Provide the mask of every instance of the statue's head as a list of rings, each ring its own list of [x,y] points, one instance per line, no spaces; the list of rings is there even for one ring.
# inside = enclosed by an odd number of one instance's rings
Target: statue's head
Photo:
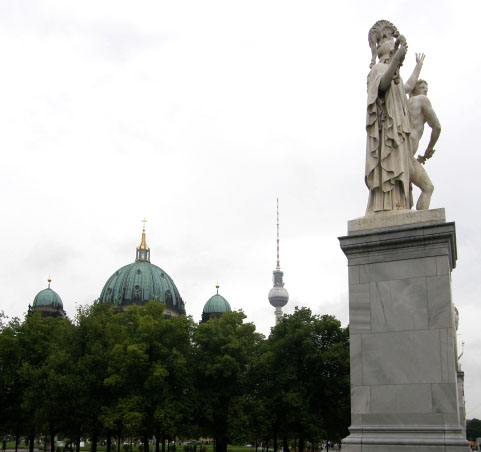
[[[391,54],[394,48],[395,44],[394,39],[391,37],[386,37],[377,47],[377,55],[379,58],[379,60],[385,59],[387,57],[391,56]]]
[[[394,39],[399,37],[399,32],[394,24],[385,20],[378,20],[371,28],[368,35],[368,39],[372,54],[371,67],[376,63],[376,56],[385,56],[394,49]]]
[[[411,93],[411,98],[412,96],[421,95],[427,95],[428,89],[428,84],[425,80],[421,79],[419,79],[416,84]]]

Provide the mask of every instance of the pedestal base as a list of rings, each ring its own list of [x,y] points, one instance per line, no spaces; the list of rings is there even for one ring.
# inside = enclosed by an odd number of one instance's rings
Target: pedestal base
[[[415,427],[406,427],[384,426],[372,427],[371,428],[350,426],[351,433],[349,437],[345,438],[342,443],[342,450],[346,452],[466,452],[469,450],[468,441],[461,438],[462,429],[455,427],[431,427],[427,426]]]
[[[350,350],[351,376],[351,421],[350,434],[343,442],[343,450],[350,452],[434,452],[469,451],[464,434],[460,411],[455,343],[454,309],[451,300],[451,273],[456,261],[455,223],[446,223],[443,208],[432,211],[414,212],[398,212],[394,215],[376,215],[350,221],[348,236],[340,238],[341,247],[348,259],[349,277]]]

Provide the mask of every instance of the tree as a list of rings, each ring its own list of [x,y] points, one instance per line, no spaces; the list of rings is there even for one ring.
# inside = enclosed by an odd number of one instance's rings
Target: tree
[[[467,421],[466,430],[466,436],[469,441],[476,441],[476,438],[480,438],[481,436],[481,421],[475,418]]]
[[[22,381],[18,377],[18,370],[21,365],[22,359],[22,355],[18,336],[21,324],[18,318],[14,318],[10,322],[0,323],[0,405],[2,408],[0,411],[0,435],[15,432],[21,432],[27,418],[22,408],[22,395],[24,386]],[[4,321],[5,319],[2,312],[0,320]]]
[[[265,418],[270,420],[271,435],[266,435],[274,438],[274,448],[277,448],[277,434],[282,434],[283,438],[293,435],[299,438],[299,450],[303,451],[306,438],[314,442],[322,438],[337,441],[347,433],[350,412],[349,407],[349,360],[348,329],[342,329],[339,321],[329,315],[319,316],[315,315],[307,308],[296,309],[292,315],[285,315],[272,331],[267,341],[266,349],[257,369],[259,376],[264,375],[258,392],[265,414]]]
[[[146,306],[130,306],[127,312],[117,313],[113,320],[116,326],[113,330],[120,332],[111,343],[108,372],[105,384],[112,393],[114,402],[108,409],[104,407],[103,423],[107,426],[121,426],[125,433],[138,435],[143,438],[144,452],[148,452],[148,440],[155,434],[157,438],[176,434],[186,420],[187,395],[191,390],[190,370],[188,365],[191,348],[192,320],[186,317],[165,319],[163,314],[164,304],[151,300]]]
[[[255,325],[251,323],[244,324],[245,315],[241,312],[224,313],[220,318],[214,318],[199,325],[194,335],[195,373],[194,379],[197,408],[197,418],[203,433],[207,435],[211,435],[216,439],[216,452],[226,452],[228,442],[243,433],[247,424],[247,416],[246,409],[252,390],[249,384],[250,380],[249,375],[259,354],[259,346],[263,338],[261,334],[255,332]]]
[[[30,438],[30,450],[32,450],[34,434],[42,432],[49,434],[52,452],[54,451],[54,443],[53,439],[57,430],[63,427],[66,411],[64,406],[65,394],[62,395],[62,376],[56,372],[56,364],[64,354],[62,339],[72,326],[68,319],[56,318],[42,318],[39,312],[32,315],[27,315],[23,323],[16,325],[16,336],[18,343],[18,349],[16,377],[19,390],[19,409],[15,417],[21,426],[21,431]]]
[[[105,385],[105,381],[109,376],[109,370],[112,346],[121,337],[114,307],[112,305],[95,302],[93,305],[79,309],[76,319],[76,330],[72,353],[76,357],[77,367],[77,373],[75,395],[76,402],[74,408],[76,415],[76,421],[72,426],[72,433],[76,440],[78,452],[81,435],[89,435],[92,441],[91,446],[92,451],[95,452],[98,436],[104,427],[102,416],[113,403],[113,394],[110,387]]]

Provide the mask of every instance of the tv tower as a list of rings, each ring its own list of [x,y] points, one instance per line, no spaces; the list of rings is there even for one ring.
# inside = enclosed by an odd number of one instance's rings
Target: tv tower
[[[282,308],[288,303],[289,295],[287,291],[284,287],[283,277],[283,273],[280,268],[279,249],[279,203],[277,198],[277,263],[276,268],[273,272],[273,286],[269,293],[268,298],[270,303],[275,309],[276,324],[279,322],[282,315]]]

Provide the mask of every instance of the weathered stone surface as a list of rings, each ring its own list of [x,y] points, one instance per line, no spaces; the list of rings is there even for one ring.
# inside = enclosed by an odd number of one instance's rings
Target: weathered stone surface
[[[426,302],[427,291],[425,278],[407,278],[405,279],[374,282],[370,283],[371,293],[371,331],[376,332],[399,331],[425,329],[428,327],[428,306]]]
[[[378,385],[370,387],[371,400],[369,405],[373,411],[385,413],[394,413],[398,414],[407,413],[431,413],[433,409],[431,386],[430,384],[412,384],[408,385]]]
[[[367,333],[371,332],[371,314],[370,291],[369,284],[352,284],[349,289],[349,299],[353,301],[349,305],[349,317],[356,320],[353,321],[354,328],[352,332],[353,334],[358,333]]]
[[[375,333],[367,335],[363,335],[362,346],[363,383],[373,385],[427,383],[439,383],[443,382],[441,371],[441,359],[438,330],[420,330],[418,331],[410,331],[383,333]]]

